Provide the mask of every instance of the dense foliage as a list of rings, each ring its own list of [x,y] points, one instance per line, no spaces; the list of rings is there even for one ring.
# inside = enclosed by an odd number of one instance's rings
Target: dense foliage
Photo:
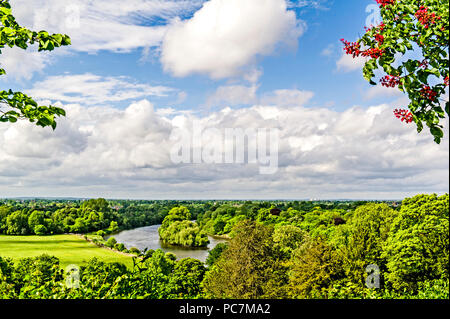
[[[191,216],[189,211],[185,206],[172,208],[168,214],[164,219],[158,231],[162,241],[168,244],[189,247],[206,247],[209,242],[206,232],[202,231],[196,223],[191,221]]]
[[[374,80],[376,76],[375,71],[379,69],[383,73],[379,80],[381,85],[392,88],[396,87],[408,95],[410,102],[408,106],[409,110],[395,110],[395,115],[403,121],[410,123],[414,121],[420,133],[425,123],[428,127],[436,142],[440,143],[444,133],[440,121],[450,113],[450,105],[448,99],[443,101],[442,97],[448,96],[449,74],[449,4],[447,0],[376,0],[381,10],[382,24],[366,28],[366,32],[360,39],[353,43],[342,39],[345,45],[345,52],[355,57],[363,57],[368,58],[363,70],[364,76],[371,84],[376,85]],[[445,112],[442,106],[445,102]]]
[[[136,251],[133,270],[117,263],[109,264],[93,260],[80,268],[79,287],[67,286],[67,277],[55,257],[43,256],[16,261],[0,258],[0,298],[422,298],[449,298],[449,195],[438,196],[434,194],[407,198],[399,205],[393,202],[385,203],[317,203],[313,205],[301,202],[232,202],[200,203],[204,211],[198,215],[199,228],[231,238],[227,244],[221,244],[212,249],[205,264],[195,259],[176,260],[174,255],[160,251]],[[189,221],[189,209],[181,205],[171,210],[163,223],[166,230],[173,224]],[[379,270],[379,277],[372,281],[368,266]],[[32,225],[39,225],[42,220],[38,213],[31,218]],[[97,212],[105,208],[101,199],[95,208]],[[119,244],[111,239],[110,246],[115,247]],[[94,201],[83,205],[94,208]],[[371,287],[368,283],[378,283]]]
[[[180,201],[161,201],[107,200],[100,198],[99,199],[81,200],[8,200],[0,201],[0,234],[17,235],[42,235],[68,233],[86,233],[103,231],[103,235],[121,230],[153,225],[161,223],[171,208],[184,204],[192,213],[190,217],[194,218],[208,206],[203,203]]]
[[[200,290],[200,284],[204,276],[206,269],[200,261],[188,258],[176,261],[174,254],[166,254],[159,249],[148,256],[130,271],[124,265],[117,263],[104,263],[94,259],[79,269],[79,273],[72,273],[73,277],[68,275],[64,270],[60,268],[58,259],[45,255],[33,258],[25,258],[14,264],[11,260],[0,258],[0,298],[21,298],[32,299],[55,298],[80,298],[84,299],[97,298],[149,298],[153,299],[162,298],[195,298],[199,296]],[[67,286],[67,278],[73,278],[77,281]]]

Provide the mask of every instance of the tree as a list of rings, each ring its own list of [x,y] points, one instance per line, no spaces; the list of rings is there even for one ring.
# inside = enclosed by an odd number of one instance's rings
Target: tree
[[[205,263],[208,267],[212,267],[220,257],[225,250],[227,249],[228,245],[227,243],[218,243],[213,249],[209,251],[208,256],[205,262]]]
[[[114,233],[118,231],[119,230],[118,223],[115,221],[111,221],[110,225],[108,229],[108,230],[110,233]]]
[[[189,220],[191,216],[188,209],[183,206],[172,208],[168,214],[164,219],[162,224],[158,230],[161,240],[169,244],[190,247],[205,247],[210,243],[206,233],[202,230],[201,230],[197,224]]]
[[[374,85],[375,71],[381,68],[384,75],[379,80],[382,85],[388,87],[396,87],[408,95],[410,102],[408,106],[409,110],[394,110],[395,115],[407,123],[415,122],[419,133],[426,123],[436,143],[440,143],[443,136],[442,126],[439,121],[449,115],[449,101],[445,101],[445,112],[442,107],[443,101],[440,97],[448,95],[447,89],[449,84],[449,61],[448,56],[449,34],[449,4],[447,0],[376,0],[380,7],[383,22],[379,25],[366,28],[366,33],[354,43],[341,39],[345,46],[344,51],[354,57],[364,57],[368,59],[363,70],[364,78]],[[416,58],[403,58],[408,51],[415,51]]]
[[[276,227],[273,236],[273,238],[275,245],[279,246],[280,250],[287,255],[287,258],[290,258],[292,252],[300,246],[304,241],[307,237],[307,233],[303,231],[299,228],[295,226],[289,225],[284,225],[282,226]]]
[[[43,226],[45,222],[45,216],[44,212],[40,211],[33,211],[28,218],[28,225],[30,230],[32,230],[38,235],[40,235],[35,232],[36,229],[36,226],[40,226],[39,225]],[[43,228],[40,228],[40,232],[42,229]]]
[[[106,242],[105,245],[108,247],[113,248],[117,243],[116,239],[114,237],[110,237]]]
[[[39,47],[38,51],[52,51],[54,48],[71,44],[69,36],[60,34],[50,34],[45,31],[35,32],[20,26],[16,21],[12,14],[12,10],[8,0],[0,0],[0,55],[2,50],[5,46],[14,47],[18,47],[25,50],[31,45],[38,43]],[[44,127],[50,126],[55,130],[56,126],[55,116],[65,116],[65,111],[60,108],[52,106],[39,106],[37,102],[30,97],[20,92],[0,90],[0,122],[9,122],[13,123],[20,119],[27,119],[31,122],[36,122],[36,125]],[[4,69],[0,67],[0,75],[7,74]],[[2,106],[7,107],[2,110]]]
[[[19,210],[12,213],[8,216],[6,220],[7,230],[7,234],[14,235],[25,235],[29,234],[28,219],[28,217],[26,213],[22,211]]]
[[[287,283],[287,269],[279,260],[281,254],[273,243],[273,227],[262,225],[252,221],[246,220],[236,225],[235,230],[235,235],[229,244],[228,248],[223,252],[218,260],[207,274],[203,283],[208,297],[219,298],[246,299],[267,298],[280,298],[286,295],[284,288]]]
[[[289,293],[292,298],[326,298],[328,291],[333,285],[344,277],[344,272],[341,259],[337,252],[330,247],[321,237],[317,238],[311,238],[293,253],[293,264],[290,272],[289,283]]]
[[[435,195],[419,195],[404,200],[399,213],[392,224],[384,253],[386,259],[389,272],[387,276],[394,289],[401,290],[406,289],[411,292],[417,292],[420,282],[444,278],[448,283],[449,273],[449,194],[439,196]]]
[[[202,262],[198,260],[191,258],[184,258],[177,262],[170,277],[169,284],[172,290],[173,297],[178,298],[186,299],[199,298],[201,291],[201,287],[200,285],[204,277],[206,270]]]
[[[347,226],[349,232],[348,236],[341,245],[343,264],[346,275],[347,282],[351,282],[354,292],[360,293],[365,286],[364,284],[367,276],[366,269],[367,265],[376,265],[380,270],[382,274],[387,274],[386,259],[383,252],[393,221],[397,215],[397,212],[387,205],[383,204],[368,203],[357,208]],[[380,282],[382,283],[384,289],[384,282]]]

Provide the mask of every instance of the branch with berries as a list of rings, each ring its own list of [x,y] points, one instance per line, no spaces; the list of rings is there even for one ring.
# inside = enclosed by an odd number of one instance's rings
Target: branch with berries
[[[428,126],[436,143],[440,143],[444,135],[442,121],[449,113],[448,89],[449,83],[449,3],[445,0],[375,0],[380,6],[382,21],[381,25],[365,27],[365,34],[354,43],[341,38],[344,45],[344,51],[355,58],[360,57],[367,58],[363,71],[364,78],[373,85],[379,83],[383,86],[391,88],[397,88],[409,96],[410,103],[407,109],[395,109],[394,115],[406,123],[415,123],[419,132],[423,131],[424,125]],[[422,58],[416,59],[406,58],[406,53],[411,51]],[[375,70],[384,73],[376,82]]]

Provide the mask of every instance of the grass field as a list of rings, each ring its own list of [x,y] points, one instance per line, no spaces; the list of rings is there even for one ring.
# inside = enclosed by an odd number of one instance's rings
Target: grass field
[[[94,244],[86,241],[79,236],[75,235],[32,236],[10,236],[0,235],[0,256],[12,258],[14,260],[27,257],[34,257],[45,253],[52,256],[58,257],[62,267],[72,264],[81,265],[85,264],[88,260],[95,257],[100,260],[106,262],[120,262],[130,267],[132,266],[132,258],[124,254],[107,249],[98,247]]]

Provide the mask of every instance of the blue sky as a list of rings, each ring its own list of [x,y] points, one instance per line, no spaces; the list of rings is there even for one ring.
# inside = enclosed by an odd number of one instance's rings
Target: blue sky
[[[269,56],[256,57],[256,65],[263,72],[258,82],[258,94],[263,95],[272,91],[282,89],[294,89],[311,91],[317,94],[310,101],[310,107],[329,107],[334,110],[341,111],[356,104],[363,106],[373,105],[373,101],[363,97],[370,86],[362,77],[360,70],[349,72],[337,70],[336,63],[342,55],[342,46],[339,40],[343,38],[354,40],[362,31],[367,17],[366,9],[368,5],[373,4],[373,0],[359,1],[342,1],[330,0],[321,2],[317,8],[314,3],[290,9],[296,13],[297,18],[306,24],[306,30],[298,39],[298,47],[294,49],[290,48],[279,49]],[[169,86],[186,93],[186,98],[181,104],[176,96],[159,98],[154,101],[157,107],[173,107],[179,109],[192,109],[205,104],[208,97],[220,86],[240,82],[240,77],[214,80],[205,75],[191,75],[181,78],[174,77],[164,71],[158,57],[158,47],[152,47],[146,58],[145,48],[139,47],[124,53],[113,50],[99,50],[84,52],[68,49],[70,53],[54,58],[51,63],[40,72],[33,73],[29,80],[12,78],[5,81],[5,85],[16,89],[32,87],[36,83],[51,75],[92,73],[101,76],[126,76],[140,83]],[[149,26],[167,24],[168,20],[153,18],[138,24]],[[185,20],[193,16],[191,10],[181,15]],[[117,107],[126,107],[128,103],[117,103]],[[387,102],[385,98],[377,101]]]
[[[408,101],[398,90],[369,85],[362,77],[363,60],[354,60],[344,55],[340,39],[355,40],[372,17],[375,2],[371,0],[152,0],[40,0],[26,1],[10,0],[19,24],[34,29],[70,34],[73,45],[47,53],[38,53],[35,48],[2,50],[0,62],[8,73],[0,79],[1,87],[25,91],[42,103],[58,105],[66,109],[67,117],[59,120],[56,131],[38,128],[26,122],[0,125],[0,196],[72,196],[118,198],[324,198],[400,198],[423,192],[448,192],[448,136],[441,145],[436,145],[428,132],[418,134],[413,126],[399,122],[393,115],[393,109],[407,105]],[[261,128],[279,131],[276,174],[264,175],[252,163],[175,163],[171,155],[176,143],[175,135],[191,136],[196,124],[220,133],[232,128]],[[223,136],[202,136],[203,148],[221,146]]]

